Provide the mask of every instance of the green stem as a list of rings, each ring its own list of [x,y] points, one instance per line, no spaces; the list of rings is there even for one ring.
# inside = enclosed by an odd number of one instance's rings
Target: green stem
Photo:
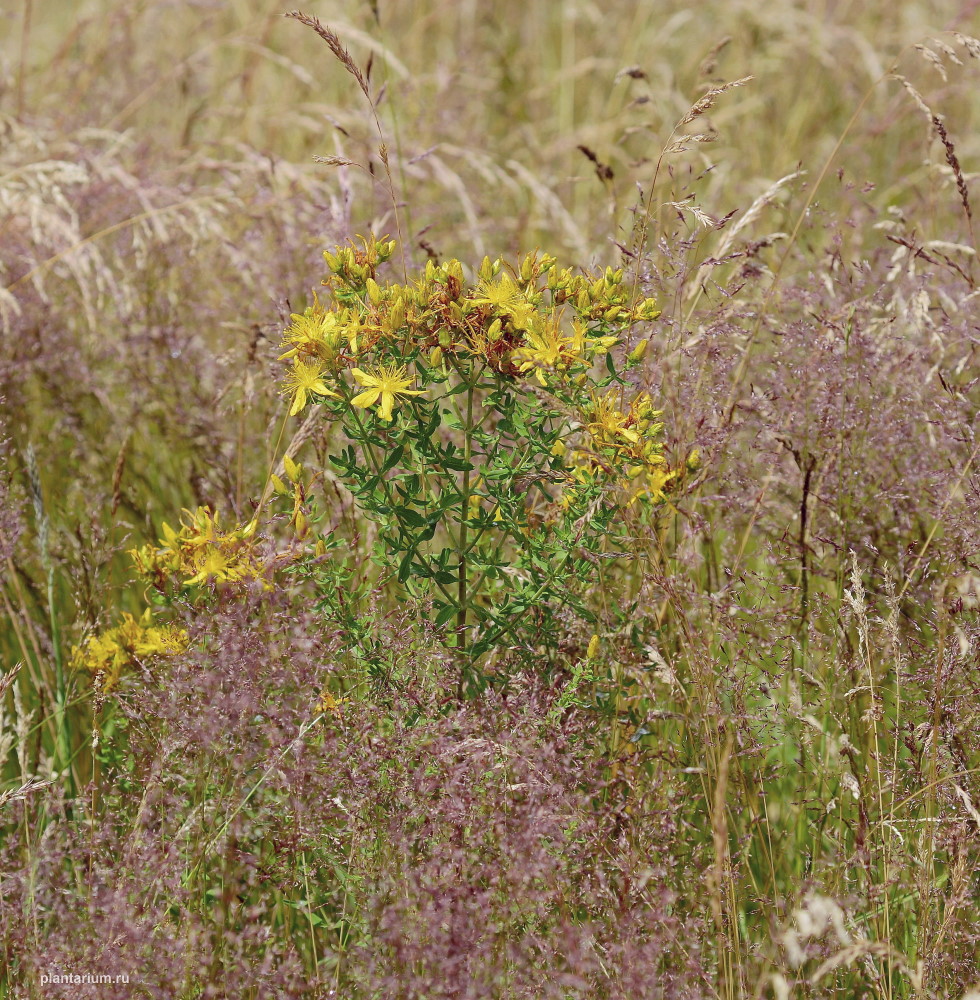
[[[380,460],[367,440],[367,431],[356,408],[351,407],[350,412],[356,424],[360,435],[359,439],[378,480],[384,491],[385,498],[394,506],[395,499],[391,491],[389,483],[381,474],[381,464]],[[447,599],[453,601],[451,593],[433,577],[433,581]],[[416,553],[423,564],[427,561],[424,556],[416,548]]]
[[[532,597],[524,611],[512,618],[507,625],[502,627],[488,637],[486,641],[493,642],[512,632],[521,624],[532,608],[537,600],[541,597],[551,584],[551,580],[546,580]],[[584,533],[591,514],[587,512],[581,519],[581,524],[575,538],[569,546],[564,558],[551,574],[552,578],[556,576],[564,570],[571,561],[580,540]]]
[[[76,789],[74,777],[66,708],[67,696],[67,689],[60,638],[54,600],[54,570],[52,566],[48,571],[47,594],[55,671],[56,693],[55,709],[56,715],[57,745],[55,758],[57,762],[56,767],[66,773],[70,794],[74,796]]]
[[[467,412],[464,427],[464,461],[466,465],[464,472],[460,517],[458,589],[457,643],[460,659],[460,668],[458,698],[462,698],[464,691],[465,671],[463,665],[466,648],[467,586],[467,546],[470,490],[471,476],[470,461],[472,453],[473,419],[473,407],[475,392],[475,378],[474,381],[467,380]]]

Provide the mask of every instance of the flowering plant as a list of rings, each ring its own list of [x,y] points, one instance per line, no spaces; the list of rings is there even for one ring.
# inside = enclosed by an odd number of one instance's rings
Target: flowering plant
[[[653,299],[635,300],[634,289],[613,268],[593,277],[558,268],[553,257],[529,253],[515,268],[485,258],[473,283],[467,283],[461,262],[429,263],[415,282],[381,284],[377,272],[394,253],[395,243],[369,239],[326,253],[328,299],[292,316],[283,340],[284,388],[293,416],[314,405],[342,427],[347,443],[329,458],[360,509],[380,528],[372,557],[411,597],[432,600],[435,624],[445,630],[462,663],[461,681],[478,679],[477,660],[497,646],[532,654],[555,641],[558,613],[564,608],[590,619],[582,587],[592,563],[615,554],[624,511],[661,505],[675,476],[662,455],[659,415],[648,393],[634,390],[623,373],[641,362],[648,340],[639,340],[618,368],[612,353],[636,324],[652,322],[660,314]],[[274,480],[278,492],[295,496],[301,485]]]
[[[474,282],[467,282],[461,262],[429,263],[414,282],[380,284],[378,271],[394,253],[395,243],[370,239],[325,253],[327,295],[293,316],[283,338],[281,390],[294,417],[314,406],[342,429],[346,440],[328,459],[360,509],[379,528],[371,557],[402,596],[431,603],[434,621],[459,660],[459,694],[482,683],[481,659],[493,649],[508,649],[529,658],[555,647],[569,613],[593,621],[588,582],[598,561],[629,553],[628,519],[663,506],[672,483],[684,470],[670,469],[662,453],[660,412],[627,376],[643,359],[649,340],[624,345],[633,327],[660,315],[653,299],[638,299],[620,269],[591,276],[559,268],[551,256],[529,253],[514,267],[484,258]],[[363,584],[345,564],[334,529],[322,530],[311,485],[287,451],[281,476],[271,475],[270,490],[291,504],[290,524],[302,550],[282,559],[262,554],[261,509],[247,525],[224,531],[208,508],[185,512],[179,531],[166,526],[159,544],[132,551],[136,568],[164,602],[191,588],[269,586],[277,570],[313,579],[322,612],[341,625],[352,649],[366,639],[352,612]],[[104,671],[95,639],[75,655],[79,666]]]

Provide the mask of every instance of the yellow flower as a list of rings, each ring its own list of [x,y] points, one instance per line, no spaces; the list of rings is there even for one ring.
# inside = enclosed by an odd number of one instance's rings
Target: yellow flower
[[[383,421],[391,421],[393,408],[396,402],[396,397],[402,395],[409,396],[422,395],[424,391],[407,389],[412,382],[407,376],[405,367],[392,364],[376,366],[372,372],[366,372],[354,367],[351,372],[358,384],[366,390],[354,397],[351,401],[352,405],[363,408],[372,407],[380,398],[381,404],[378,414]]]
[[[255,520],[227,532],[219,527],[217,516],[204,506],[193,512],[184,510],[179,532],[165,523],[159,549],[148,546],[131,551],[138,572],[144,577],[155,578],[182,576],[184,586],[198,585],[211,581],[232,583],[261,578],[264,568],[255,559],[253,540],[258,525]],[[267,582],[263,582],[267,590],[271,587]]]
[[[329,690],[324,689],[321,693],[314,707],[314,711],[319,714],[325,714],[330,713],[339,719],[342,715],[342,706],[348,700],[345,698],[336,698]]]
[[[472,301],[476,304],[490,307],[494,312],[510,317],[514,327],[518,329],[526,329],[534,308],[513,279],[508,274],[504,274],[496,281],[485,279],[480,282],[476,290],[477,294]]]
[[[324,365],[318,361],[306,362],[297,357],[293,357],[293,370],[285,375],[282,394],[292,396],[290,415],[296,415],[306,406],[308,394],[315,393],[319,395],[337,397],[337,393],[331,391],[322,380],[325,370]]]
[[[532,369],[540,385],[547,386],[541,369],[554,369],[582,359],[573,349],[572,338],[563,336],[557,316],[551,321],[527,330],[527,343],[513,352],[521,370],[526,373]]]
[[[587,352],[591,355],[604,352],[617,343],[619,338],[612,336],[587,337],[587,329],[581,322],[577,321],[573,323],[573,336],[570,341],[569,351],[577,355],[581,355]]]
[[[202,584],[210,580],[226,582],[238,579],[243,575],[244,568],[238,564],[234,555],[216,547],[203,550],[194,567],[198,572],[184,581],[185,585],[189,586]]]
[[[615,445],[615,438],[621,437],[632,444],[639,442],[639,434],[628,426],[631,417],[617,410],[608,396],[593,396],[593,400],[589,420],[587,427],[593,438],[603,445]]]
[[[117,682],[123,671],[134,664],[154,656],[172,656],[187,649],[187,633],[170,625],[159,627],[152,625],[151,613],[148,609],[140,621],[124,612],[122,624],[101,634],[88,637],[82,645],[73,648],[71,664],[74,669],[87,671],[99,680],[103,691],[109,691]]]
[[[557,371],[590,361],[592,357],[617,343],[617,338],[612,336],[588,337],[586,327],[578,322],[574,323],[571,335],[567,335],[562,331],[560,315],[553,315],[544,322],[537,321],[527,328],[525,345],[516,349],[514,355],[523,373],[536,368],[534,373],[540,385],[546,385],[542,369]]]
[[[326,360],[332,360],[338,350],[344,331],[341,319],[335,312],[325,312],[318,303],[301,314],[291,314],[292,323],[284,332],[282,346],[290,348],[280,356],[279,360],[295,357],[299,354],[318,355]]]

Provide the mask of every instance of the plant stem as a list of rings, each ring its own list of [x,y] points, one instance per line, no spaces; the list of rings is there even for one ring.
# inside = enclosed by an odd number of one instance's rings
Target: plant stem
[[[461,499],[459,550],[458,591],[457,597],[459,608],[457,616],[457,647],[460,660],[460,670],[457,695],[461,701],[464,693],[465,668],[467,599],[467,556],[468,524],[471,474],[470,461],[472,453],[473,419],[473,407],[475,391],[475,380],[467,382],[467,410],[464,428],[464,460],[466,464],[463,475],[463,486]]]

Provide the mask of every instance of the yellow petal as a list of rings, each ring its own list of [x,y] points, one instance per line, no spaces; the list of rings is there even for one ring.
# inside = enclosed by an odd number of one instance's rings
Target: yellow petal
[[[389,392],[381,392],[381,405],[379,411],[379,418],[387,422],[392,420],[392,410],[395,398],[393,393]]]
[[[355,406],[365,408],[373,405],[381,394],[380,390],[375,388],[371,388],[357,395],[351,400],[351,404]]]

